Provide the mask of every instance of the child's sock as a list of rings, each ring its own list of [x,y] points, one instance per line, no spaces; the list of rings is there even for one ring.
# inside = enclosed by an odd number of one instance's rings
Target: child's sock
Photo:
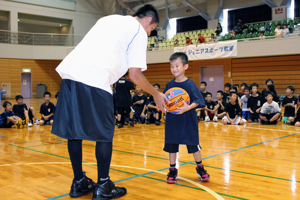
[[[202,165],[202,160],[199,162],[197,162],[195,161],[197,165],[197,167],[201,165]]]
[[[176,164],[170,164],[170,169],[172,169],[176,167]]]

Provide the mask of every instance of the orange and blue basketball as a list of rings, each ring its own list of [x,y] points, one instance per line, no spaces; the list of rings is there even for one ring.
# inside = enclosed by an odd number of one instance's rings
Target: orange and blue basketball
[[[166,91],[165,94],[167,98],[170,102],[166,102],[166,106],[168,111],[169,112],[173,114],[177,114],[178,112],[178,108],[182,107],[184,104],[185,101],[189,106],[190,102],[190,98],[188,94],[184,89],[177,87],[173,87]]]

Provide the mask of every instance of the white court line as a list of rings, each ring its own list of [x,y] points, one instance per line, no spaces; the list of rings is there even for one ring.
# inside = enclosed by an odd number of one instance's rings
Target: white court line
[[[196,186],[204,190],[213,196],[218,200],[225,200],[225,199],[215,192],[207,187],[189,179],[183,178],[184,177],[179,177],[179,179],[180,179]],[[34,165],[51,164],[70,164],[70,162],[37,162],[35,163],[20,163],[8,164],[0,165],[0,167],[4,166],[21,165]],[[127,168],[139,170],[153,172],[165,175],[168,174],[160,171],[150,169],[134,167],[130,166],[116,165],[111,164],[113,165],[110,166],[114,167]],[[98,163],[83,163],[81,164],[91,165],[96,164]]]

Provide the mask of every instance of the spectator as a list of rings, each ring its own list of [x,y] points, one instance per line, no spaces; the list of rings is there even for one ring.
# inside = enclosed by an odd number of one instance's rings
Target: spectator
[[[231,30],[231,32],[229,36],[229,39],[234,39],[232,38],[236,37],[236,34],[234,30]]]
[[[280,119],[281,114],[280,111],[281,111],[279,107],[278,103],[274,102],[273,99],[273,95],[275,95],[271,92],[269,93],[267,93],[266,100],[267,98],[267,102],[263,104],[262,108],[260,112],[260,116],[259,121],[260,124],[277,124]]]
[[[250,110],[249,112],[248,104],[248,100],[250,96],[250,88],[246,87],[245,88],[244,90],[245,94],[241,97],[242,107],[242,118],[246,120],[250,119],[249,118]]]
[[[261,32],[259,38],[260,40],[264,40],[265,38],[264,34],[265,33]]]
[[[283,123],[289,124],[293,124],[295,119],[296,114],[297,116],[298,99],[294,96],[295,88],[292,86],[288,86],[286,90],[286,94],[287,94],[285,98],[284,98],[282,102],[282,106],[285,107],[284,114]]]
[[[275,36],[278,38],[282,36],[282,31],[281,26],[282,25],[278,24],[276,29],[275,30]]]
[[[242,83],[241,86],[241,93],[244,94],[244,89],[249,86],[245,83]]]
[[[196,44],[196,48],[198,44],[199,43],[205,43],[205,37],[203,35],[199,34],[198,33],[198,38]]]
[[[176,39],[173,46],[176,47],[180,46],[179,45],[179,43],[178,39]]]
[[[215,38],[216,39],[214,34],[212,32],[210,39],[209,37],[209,42],[215,42]]]
[[[185,46],[189,46],[189,45],[193,44],[192,40],[188,37],[186,37]]]
[[[242,20],[243,19],[239,19],[238,24],[240,24],[240,26],[243,30],[245,28],[244,24]]]
[[[283,25],[282,36],[284,37],[288,37],[289,31],[289,29],[288,29],[286,24]]]
[[[159,47],[158,40],[155,40],[154,47],[156,49],[160,48]]]
[[[218,25],[216,29],[217,29],[215,32],[217,36],[221,35],[219,34],[222,33],[222,27],[220,23],[218,23]]]
[[[261,95],[264,101],[265,98],[266,96],[267,91],[268,92],[272,92],[274,93],[274,97],[273,100],[277,102],[279,101],[278,98],[277,93],[275,89],[275,87],[273,87],[273,91],[272,88],[271,86],[271,91],[270,91],[268,86],[271,85],[273,85],[273,80],[271,79],[267,79],[265,83],[266,85],[266,89],[263,90],[261,94]],[[266,101],[262,102],[264,103]]]
[[[218,109],[218,107],[216,107],[217,103],[213,101],[212,100],[212,95],[211,93],[207,93],[206,98],[205,105],[207,106],[204,108],[205,116],[205,122],[209,122],[209,121],[214,119],[214,120],[218,121],[216,117],[215,119],[215,115]]]
[[[241,119],[242,111],[240,107],[236,102],[237,98],[237,94],[234,92],[230,92],[229,96],[230,100],[231,101],[227,103],[225,107],[225,110],[226,114],[222,119],[224,125],[230,124],[235,125],[243,125],[244,123]]]
[[[254,122],[258,122],[260,110],[261,110],[262,97],[257,93],[258,85],[259,84],[253,83],[250,88],[252,94],[248,99],[247,107],[248,107],[250,112],[248,120],[249,123]]]

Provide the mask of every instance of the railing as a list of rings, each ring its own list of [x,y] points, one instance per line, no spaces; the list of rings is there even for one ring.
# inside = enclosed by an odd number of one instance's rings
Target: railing
[[[84,35],[66,34],[62,34],[42,33],[37,33],[17,32],[13,32],[5,30],[0,30],[0,43],[22,44],[29,45],[40,45],[61,46],[75,46],[83,39]]]

